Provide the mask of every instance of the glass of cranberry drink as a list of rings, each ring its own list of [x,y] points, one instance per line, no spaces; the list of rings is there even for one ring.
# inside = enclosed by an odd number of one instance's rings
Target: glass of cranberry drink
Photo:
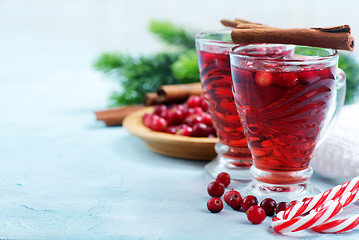
[[[255,44],[243,46],[235,46],[230,53],[233,84],[233,93],[238,112],[244,126],[244,130],[253,159],[253,164],[250,170],[253,180],[244,190],[245,194],[252,194],[257,196],[270,197],[281,200],[294,199],[315,194],[316,190],[308,180],[313,172],[309,164],[318,143],[339,114],[344,102],[346,85],[344,72],[337,68],[338,54],[337,50],[295,46],[295,54],[291,56],[264,56],[256,49],[270,48],[286,45],[272,44]]]
[[[203,87],[204,95],[206,101],[216,129],[219,140],[215,147],[218,156],[205,167],[206,171],[213,177],[217,176],[221,172],[226,172],[230,174],[233,179],[242,180],[250,180],[249,168],[252,164],[252,158],[247,143],[234,101],[232,91],[232,80],[231,75],[229,50],[236,45],[231,41],[230,30],[225,30],[213,31],[201,33],[196,36],[196,47],[197,51],[201,82]],[[272,51],[272,54],[279,55],[284,54],[282,47],[277,47],[276,51]]]

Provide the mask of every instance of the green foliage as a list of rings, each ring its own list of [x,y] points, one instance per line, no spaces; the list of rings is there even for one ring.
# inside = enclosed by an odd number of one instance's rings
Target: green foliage
[[[110,75],[120,82],[121,90],[113,92],[110,98],[110,105],[113,106],[138,104],[142,102],[147,92],[156,92],[159,86],[169,84],[176,84],[198,82],[199,78],[198,64],[195,50],[195,43],[193,35],[187,32],[182,28],[174,25],[168,22],[151,21],[149,28],[151,32],[157,36],[171,48],[165,52],[155,54],[148,56],[141,56],[137,58],[127,55],[119,53],[104,53],[94,62],[94,68],[106,74]]]
[[[345,104],[349,104],[354,102],[359,89],[359,64],[353,56],[348,54],[340,53],[338,65],[339,69],[340,68],[345,72],[346,76],[347,88],[346,95]]]
[[[184,83],[189,83],[196,79],[199,81],[199,70],[198,66],[197,55],[195,50],[188,50],[188,51],[182,54],[179,58],[171,67],[173,74],[174,77]]]
[[[106,73],[111,73],[118,79],[123,90],[119,92],[114,92],[110,99],[112,106],[121,105],[128,105],[141,103],[144,97],[147,92],[155,92],[159,86],[166,84],[176,84],[181,82],[173,78],[172,73],[171,66],[178,58],[176,54],[166,53],[159,53],[152,56],[135,58],[128,55],[105,53],[95,62],[95,68]]]
[[[108,73],[114,70],[122,67],[128,62],[132,60],[133,59],[129,56],[126,56],[121,54],[105,53],[98,58],[94,64],[94,68],[105,73]]]
[[[158,21],[152,20],[149,25],[149,30],[154,34],[159,37],[162,41],[171,46],[181,47],[185,49],[195,49],[195,43],[194,39],[193,34],[189,33],[183,28],[174,25],[170,22],[166,21]]]

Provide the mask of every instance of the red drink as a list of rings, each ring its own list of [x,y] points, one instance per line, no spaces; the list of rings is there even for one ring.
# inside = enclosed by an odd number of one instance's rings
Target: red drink
[[[239,46],[232,48],[230,55],[234,97],[237,108],[244,127],[244,130],[253,159],[253,164],[250,170],[253,179],[249,185],[242,191],[243,195],[254,195],[260,198],[271,198],[281,201],[286,201],[315,195],[317,191],[308,180],[313,172],[309,164],[318,143],[322,138],[323,134],[334,121],[343,105],[345,96],[345,73],[337,68],[338,54],[337,50],[295,46],[296,55],[282,57],[276,56],[264,56],[256,49],[261,48],[285,47],[290,45],[270,44],[252,44],[254,45]]]
[[[252,158],[246,140],[233,98],[229,51],[235,45],[231,40],[231,29],[215,31],[201,33],[196,36],[196,45],[200,74],[204,94],[219,140],[214,147],[218,156],[205,166],[205,171],[215,178],[219,173],[224,172],[230,174],[232,179],[241,180],[251,180],[249,169],[252,164]]]
[[[232,91],[232,82],[229,55],[228,50],[221,53],[215,53],[202,51],[198,51],[199,64],[201,81],[203,86],[204,94],[208,104],[211,115],[217,130],[220,142],[228,146],[232,147],[232,151],[228,151],[223,155],[227,155],[227,157],[244,159],[242,158],[247,158],[251,159],[250,151],[248,150],[246,138],[244,135],[242,126],[234,102]]]
[[[288,174],[287,179],[275,173],[292,171],[296,172],[307,169],[324,126],[328,111],[331,105],[332,97],[335,92],[335,81],[336,65],[321,65],[317,66],[303,65],[290,67],[276,63],[275,59],[270,64],[254,64],[250,62],[240,67],[234,66],[232,70],[234,92],[239,114],[244,124],[248,142],[253,158],[255,168],[268,173],[257,180],[275,184],[304,182],[302,178],[291,178]]]

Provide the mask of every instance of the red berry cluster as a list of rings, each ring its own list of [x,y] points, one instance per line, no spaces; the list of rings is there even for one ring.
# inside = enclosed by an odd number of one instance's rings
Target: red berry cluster
[[[230,174],[223,172],[217,175],[216,181],[210,183],[207,188],[208,193],[212,198],[208,200],[207,205],[208,210],[213,213],[219,213],[223,208],[223,203],[221,197],[223,196],[224,200],[233,210],[244,211],[246,212],[247,218],[250,222],[254,224],[258,224],[262,222],[267,216],[271,216],[285,210],[290,205],[286,202],[282,202],[276,203],[276,201],[271,198],[265,198],[258,206],[258,200],[254,195],[249,195],[243,198],[239,192],[233,189],[231,189],[225,192],[225,188],[228,187],[231,181]],[[298,201],[293,201],[289,204],[294,204]]]
[[[293,87],[298,84],[304,84],[308,85],[313,83],[321,79],[326,79],[328,78],[333,79],[332,69],[328,68],[323,69],[319,70],[317,69],[303,68],[296,72],[274,72],[260,71],[253,73],[249,71],[243,70],[238,70],[237,73],[240,77],[240,79],[245,79],[250,80],[255,82],[258,86],[265,87],[275,84],[276,86],[288,88]],[[274,69],[280,67],[276,64],[270,64]]]
[[[166,105],[156,105],[154,108],[154,112],[150,114],[143,114],[143,122],[145,126],[155,131],[163,132],[173,134],[196,137],[216,137],[216,132],[210,115],[208,112],[208,108],[207,104],[205,100],[202,96],[190,96],[185,103],[168,106]]]

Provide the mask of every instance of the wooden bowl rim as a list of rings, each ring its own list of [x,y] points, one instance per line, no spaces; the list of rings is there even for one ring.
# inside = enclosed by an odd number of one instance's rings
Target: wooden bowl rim
[[[126,116],[123,122],[123,127],[129,131],[132,134],[140,138],[160,141],[164,142],[169,141],[181,142],[186,143],[193,143],[214,144],[218,142],[219,138],[197,137],[192,137],[170,134],[169,133],[157,132],[152,130],[143,125],[142,120],[142,116],[146,113],[152,113],[154,108],[155,107],[147,107],[137,111]]]

